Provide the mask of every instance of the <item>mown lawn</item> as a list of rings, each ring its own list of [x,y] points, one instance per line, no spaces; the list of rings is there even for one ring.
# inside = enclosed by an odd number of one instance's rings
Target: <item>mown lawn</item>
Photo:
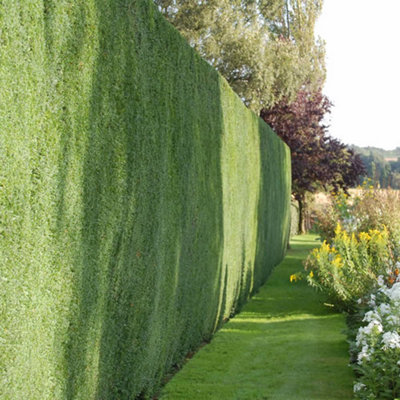
[[[348,365],[347,345],[343,331],[345,327],[344,317],[334,312],[331,307],[324,304],[324,296],[307,286],[306,282],[289,283],[289,276],[302,268],[302,261],[310,249],[318,245],[315,235],[306,235],[293,238],[291,248],[282,264],[276,268],[270,279],[236,317],[230,320],[216,335],[210,344],[202,348],[165,387],[160,397],[164,400],[192,399],[209,400],[216,399],[267,400],[318,400],[352,399],[353,374]]]

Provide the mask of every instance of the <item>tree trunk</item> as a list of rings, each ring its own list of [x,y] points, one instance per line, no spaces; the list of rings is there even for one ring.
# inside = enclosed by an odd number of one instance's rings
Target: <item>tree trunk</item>
[[[305,233],[304,220],[304,211],[305,205],[304,196],[299,196],[297,200],[298,200],[299,208],[299,216],[298,233],[301,234]]]

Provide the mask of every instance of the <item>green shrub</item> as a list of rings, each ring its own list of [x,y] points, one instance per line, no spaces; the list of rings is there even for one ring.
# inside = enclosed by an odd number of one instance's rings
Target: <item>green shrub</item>
[[[164,375],[219,327],[263,282],[284,254],[288,237],[290,194],[290,162],[288,149],[262,121],[243,106],[224,80],[189,47],[148,1],[69,0],[0,2],[0,79],[2,83],[0,109],[1,132],[0,137],[0,399],[127,399],[150,397],[162,383]]]
[[[357,299],[370,293],[376,285],[378,276],[388,274],[388,269],[394,262],[390,249],[389,235],[386,229],[380,231],[371,229],[368,233],[362,232],[358,235],[348,233],[338,225],[331,245],[324,241],[320,248],[314,249],[305,262],[305,268],[308,274],[307,279],[311,285],[327,293],[335,306],[350,312],[354,307]]]

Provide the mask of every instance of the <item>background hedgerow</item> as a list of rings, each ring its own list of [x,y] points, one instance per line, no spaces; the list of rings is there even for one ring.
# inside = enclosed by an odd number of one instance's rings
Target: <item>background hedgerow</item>
[[[371,229],[377,229],[379,230],[385,227],[389,230],[390,236],[398,242],[400,241],[400,191],[391,189],[380,189],[370,185],[370,181],[366,180],[361,188],[351,190],[349,195],[341,191],[330,195],[330,201],[326,202],[321,206],[315,205],[312,212],[316,215],[316,228],[323,239],[329,242],[332,240],[338,222],[340,222],[344,229],[350,232],[367,232]]]
[[[164,374],[207,338],[264,282],[273,267],[281,260],[287,244],[290,207],[290,160],[288,148],[261,120],[245,108],[224,80],[186,44],[149,1],[67,0],[14,2],[7,0],[0,3],[0,71],[1,91],[0,114],[0,398],[5,399],[120,399],[147,398],[162,384]]]

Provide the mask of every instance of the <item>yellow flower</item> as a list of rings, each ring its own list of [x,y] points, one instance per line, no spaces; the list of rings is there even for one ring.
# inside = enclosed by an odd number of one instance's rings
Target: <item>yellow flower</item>
[[[290,282],[294,282],[292,281],[296,282],[302,278],[297,274],[292,274],[290,277]]]
[[[359,237],[361,241],[369,241],[371,238],[371,236],[366,232],[360,232]]]
[[[334,258],[332,262],[333,266],[335,266],[337,268],[341,268],[343,266],[343,262],[341,257],[338,253],[335,258]]]
[[[314,274],[312,270],[309,275],[310,278],[313,278],[314,276]]]
[[[321,246],[319,253],[321,253],[325,252],[329,253],[330,249],[330,245],[325,241],[324,241]]]
[[[317,249],[316,247],[314,250],[313,248],[312,255],[314,256],[318,255],[319,251],[318,247]]]
[[[335,230],[335,235],[339,235],[342,231],[342,229],[340,223],[338,223]]]

